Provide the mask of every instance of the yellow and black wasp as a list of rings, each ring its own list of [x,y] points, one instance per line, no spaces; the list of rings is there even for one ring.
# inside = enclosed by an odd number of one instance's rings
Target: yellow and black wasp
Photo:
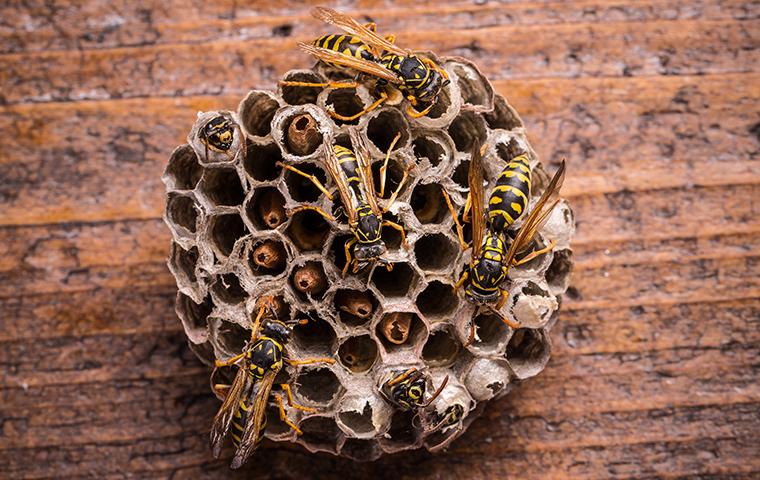
[[[213,151],[223,153],[230,157],[235,154],[231,151],[235,138],[235,132],[238,131],[244,146],[240,127],[228,113],[222,113],[212,118],[201,127],[199,131],[199,137],[205,148],[205,157],[208,161],[208,153],[209,149]]]
[[[390,378],[383,383],[380,390],[384,397],[392,404],[396,407],[402,410],[406,410],[415,411],[426,408],[438,397],[445,387],[448,381],[448,376],[444,379],[440,385],[427,401],[424,400],[428,381],[428,376],[417,368],[412,367],[408,369],[391,372]]]
[[[348,219],[348,225],[355,237],[346,242],[344,247],[346,262],[342,274],[346,275],[350,266],[353,265],[353,274],[375,262],[383,263],[390,271],[392,264],[382,256],[388,251],[382,239],[382,227],[387,226],[400,231],[403,247],[408,247],[403,226],[382,217],[393,204],[408,176],[411,166],[405,170],[403,176],[395,190],[389,198],[384,209],[380,210],[372,177],[369,151],[363,139],[354,128],[349,128],[349,135],[354,150],[339,145],[326,146],[323,163],[337,187],[338,192]],[[283,167],[308,178],[332,201],[334,196],[321,184],[317,178],[289,165],[279,164]],[[291,215],[300,210],[314,210],[329,221],[335,221],[334,217],[316,206],[304,205],[290,210]],[[381,197],[384,193],[385,175],[390,153],[400,136],[396,135],[389,148],[381,172]]]
[[[442,89],[449,81],[448,74],[432,60],[422,55],[395,45],[395,36],[391,35],[384,38],[376,33],[376,26],[373,22],[363,25],[351,17],[328,8],[316,7],[312,13],[318,19],[342,29],[346,34],[324,35],[310,44],[298,43],[303,50],[329,65],[354,70],[377,79],[375,93],[379,98],[367,108],[352,116],[343,116],[331,111],[332,117],[345,121],[354,120],[374,109],[386,101],[397,105],[405,97],[408,101],[407,113],[414,118],[425,116],[435,104]],[[356,88],[356,81],[320,83],[282,81],[282,85],[313,87]]]
[[[334,363],[334,359],[322,358],[295,360],[284,358],[282,350],[291,337],[292,328],[276,318],[272,299],[268,297],[262,300],[257,317],[253,323],[250,339],[241,353],[225,361],[216,361],[216,368],[239,364],[237,372],[231,385],[214,385],[215,391],[224,396],[224,400],[213,422],[210,439],[214,456],[218,457],[225,437],[232,427],[231,435],[236,452],[231,464],[232,469],[239,468],[257,448],[263,438],[266,425],[266,410],[271,395],[279,406],[280,419],[299,434],[301,433],[297,426],[287,417],[281,395],[271,393],[275,378],[283,366],[283,362],[293,365],[300,365],[318,363]],[[285,393],[288,405],[293,408],[311,413],[314,409],[294,403],[289,384],[279,384],[280,389]],[[267,311],[272,312],[268,318],[263,318]]]
[[[564,180],[565,164],[563,160],[556,173],[513,239],[508,230],[527,209],[531,191],[531,173],[527,155],[523,154],[513,157],[500,174],[488,200],[488,214],[484,212],[483,175],[482,157],[486,146],[473,150],[468,179],[470,192],[468,204],[471,210],[472,242],[473,255],[469,265],[464,270],[456,286],[457,291],[464,285],[466,299],[477,304],[496,304],[494,311],[506,324],[517,329],[519,325],[499,313],[507,298],[507,292],[502,286],[507,277],[509,267],[522,265],[551,250],[555,244],[550,244],[544,248],[531,252],[520,260],[516,260],[517,253],[523,253],[532,242],[535,234],[545,221],[558,201],[557,196]],[[461,244],[466,248],[461,232],[461,227],[457,226]],[[474,327],[471,323],[469,344],[474,338]],[[447,198],[452,214],[456,221],[456,215]]]

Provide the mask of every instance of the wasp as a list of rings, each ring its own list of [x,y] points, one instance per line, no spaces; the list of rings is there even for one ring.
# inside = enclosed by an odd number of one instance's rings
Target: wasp
[[[524,264],[554,248],[554,243],[526,255],[520,260],[515,259],[518,253],[523,253],[532,242],[535,234],[545,221],[559,200],[557,196],[564,180],[565,166],[564,160],[513,239],[508,230],[526,210],[530,196],[531,172],[526,153],[516,156],[503,169],[489,197],[487,215],[484,206],[484,179],[482,159],[486,146],[472,152],[468,180],[470,191],[465,211],[469,208],[473,237],[472,244],[473,254],[470,263],[464,270],[455,287],[457,291],[464,286],[465,299],[480,305],[490,305],[496,302],[496,306],[492,309],[503,322],[513,328],[520,328],[518,324],[499,313],[507,299],[507,292],[502,286],[507,277],[509,268]],[[462,227],[457,223],[457,231],[463,248],[469,248],[462,236]],[[456,215],[445,191],[445,198],[456,222]],[[471,322],[469,345],[474,338],[474,326]]]
[[[285,363],[292,366],[319,363],[334,363],[334,359],[320,358],[294,360],[283,357],[283,349],[291,337],[292,329],[282,321],[277,319],[271,297],[262,301],[256,318],[253,323],[250,339],[241,353],[225,361],[216,361],[217,368],[238,364],[238,370],[231,385],[214,385],[214,390],[224,396],[223,402],[213,421],[210,440],[214,456],[218,458],[225,437],[232,427],[231,435],[236,451],[231,464],[231,469],[239,468],[249,457],[262,441],[267,422],[266,411],[271,395],[279,407],[280,419],[300,436],[301,432],[295,424],[287,417],[281,395],[271,393],[275,378]],[[306,412],[313,412],[315,409],[295,404],[289,384],[280,384],[279,388],[286,396],[289,407]],[[272,312],[268,318],[263,318],[266,311]]]
[[[325,147],[324,165],[337,187],[338,192],[348,219],[349,227],[354,236],[344,246],[346,261],[342,274],[346,275],[351,265],[353,265],[352,273],[356,273],[371,264],[377,262],[384,264],[389,271],[393,264],[383,257],[387,248],[381,237],[383,227],[392,227],[401,233],[403,247],[408,248],[405,232],[401,225],[383,218],[383,214],[390,209],[404,184],[413,165],[405,169],[403,176],[395,190],[390,196],[384,209],[379,208],[372,176],[369,151],[364,141],[355,129],[351,128],[349,132],[353,150],[337,144],[331,147]],[[278,163],[282,167],[308,178],[332,201],[334,197],[315,176],[306,173],[292,166]],[[381,187],[380,196],[384,196],[385,182],[385,175],[391,151],[400,137],[399,133],[391,143],[381,170]],[[329,221],[336,221],[333,216],[316,206],[303,205],[290,210],[290,215],[302,210],[314,210]]]
[[[379,98],[372,104],[357,114],[350,116],[342,116],[331,110],[330,115],[342,121],[352,121],[373,110],[385,102],[396,104],[404,98],[408,99],[407,112],[413,119],[425,116],[435,104],[442,89],[450,82],[447,72],[430,59],[422,55],[396,46],[394,34],[382,38],[376,31],[376,24],[370,23],[363,25],[351,17],[328,8],[317,7],[312,11],[313,17],[338,27],[347,34],[324,35],[310,44],[298,43],[302,49],[316,58],[331,66],[350,69],[377,79],[375,93]],[[357,82],[349,81],[318,83],[283,81],[282,85],[313,87],[356,88]]]
[[[428,376],[416,368],[412,367],[406,370],[392,371],[389,379],[383,383],[380,390],[384,397],[392,404],[399,409],[409,411],[427,408],[440,394],[443,390],[448,382],[448,376],[444,378],[441,384],[426,402],[424,399],[428,381]]]
[[[208,161],[208,151],[211,150],[215,152],[225,153],[230,159],[234,154],[231,150],[235,137],[235,131],[241,132],[240,126],[236,122],[229,113],[221,113],[215,116],[205,123],[199,130],[199,137],[206,150],[205,156]]]

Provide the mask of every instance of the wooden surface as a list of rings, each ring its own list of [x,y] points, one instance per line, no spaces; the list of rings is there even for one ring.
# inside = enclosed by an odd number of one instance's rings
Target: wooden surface
[[[445,454],[407,453],[366,465],[268,442],[245,472],[229,473],[226,459],[213,461],[207,446],[207,430],[218,403],[208,392],[207,371],[189,351],[173,309],[175,284],[165,265],[170,236],[161,219],[164,190],[159,178],[171,149],[183,141],[198,109],[233,108],[250,87],[270,87],[285,70],[310,64],[293,46],[323,30],[297,1],[251,2],[232,1],[86,2],[3,2],[0,15],[0,477],[9,478],[348,478],[458,478],[550,478],[705,477],[748,478],[760,476],[760,327],[760,3],[743,1],[533,1],[440,3],[432,0],[342,2],[351,13],[371,15],[403,45],[472,58],[524,117],[532,143],[545,162],[568,158],[569,170],[565,191],[577,214],[576,271],[553,337],[554,355],[545,372],[496,403]]]

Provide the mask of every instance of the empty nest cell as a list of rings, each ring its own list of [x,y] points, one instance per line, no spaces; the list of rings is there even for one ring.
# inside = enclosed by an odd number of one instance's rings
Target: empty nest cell
[[[335,398],[341,392],[343,388],[338,378],[332,371],[325,367],[303,370],[297,377],[296,382],[298,395],[312,405],[326,405],[332,402]]]
[[[450,216],[449,210],[442,192],[442,185],[435,183],[427,183],[425,184],[419,184],[413,189],[410,203],[414,213],[418,220],[423,224],[436,223],[440,223],[448,216]]]
[[[377,306],[377,300],[371,292],[367,290],[363,291],[348,289],[341,289],[336,291],[333,301],[334,306],[338,313],[338,318],[345,324],[353,327],[365,324],[371,317]]]
[[[201,182],[200,190],[203,194],[210,202],[213,206],[237,206],[242,204],[245,194],[239,177],[236,171],[231,168],[215,168],[213,169],[207,169]]]
[[[449,127],[448,132],[454,142],[457,150],[464,153],[470,153],[474,147],[479,148],[486,141],[487,135],[486,123],[482,116],[470,111],[465,111],[455,118]]]
[[[342,447],[340,453],[345,456],[352,459],[361,461],[374,460],[381,454],[379,447],[376,441],[370,440],[351,438],[347,438]]]
[[[247,342],[250,338],[251,334],[250,330],[244,328],[236,323],[230,322],[220,319],[216,331],[216,340],[218,346],[229,358],[242,352]]]
[[[417,264],[423,271],[428,272],[448,271],[456,258],[459,250],[459,245],[443,234],[439,233],[435,233],[426,235],[417,240],[414,246],[414,250]]]
[[[297,323],[293,328],[293,341],[299,348],[302,352],[315,357],[321,357],[330,356],[334,353],[337,341],[337,337],[333,328],[327,321],[320,319],[316,312],[296,317],[300,320],[305,319],[309,321]]]
[[[477,314],[474,319],[476,331],[476,340],[473,344],[474,347],[483,348],[496,347],[501,344],[509,337],[511,330],[497,315],[484,311]]]
[[[195,188],[202,176],[203,170],[194,151],[190,145],[185,144],[175,149],[170,158],[164,174],[164,178],[168,188],[179,190],[191,190]]]
[[[309,297],[317,299],[321,299],[325,292],[328,286],[327,278],[323,267],[321,263],[317,261],[308,261],[302,265],[296,266],[293,270],[291,276],[291,284],[294,288],[297,294],[303,299]]]
[[[546,272],[545,277],[549,287],[558,292],[562,292],[567,288],[570,274],[573,266],[573,255],[571,250],[567,249],[562,249],[553,251],[553,257],[552,262]]]
[[[172,251],[170,259],[171,265],[174,272],[175,276],[182,275],[186,282],[195,283],[197,280],[195,270],[199,254],[197,247],[194,246],[187,250],[184,249],[175,243],[172,243]]]
[[[447,66],[452,69],[456,77],[463,103],[477,108],[482,111],[490,108],[493,103],[493,90],[490,84],[474,66],[458,62],[451,62]]]
[[[387,226],[382,228],[381,237],[383,242],[388,250],[398,250],[402,245],[402,235],[398,230],[389,226]],[[383,219],[393,222],[401,226],[405,231],[405,235],[410,233],[402,221],[398,216],[388,212],[388,213],[383,214]]]
[[[192,342],[205,341],[208,325],[207,320],[214,307],[211,297],[207,296],[201,303],[197,303],[190,297],[178,291],[176,302],[176,309],[188,336]]]
[[[512,130],[517,128],[522,127],[522,123],[516,112],[511,108],[503,97],[499,95],[496,95],[494,101],[494,109],[490,112],[485,113],[484,116],[490,128],[495,130],[496,129]]]
[[[549,357],[550,351],[550,346],[548,336],[540,329],[520,328],[515,331],[506,348],[506,357],[513,371],[518,378],[523,379],[536,375],[544,368]]]
[[[285,247],[282,242],[271,239],[267,239],[262,241],[255,243],[250,250],[248,256],[248,263],[253,275],[257,276],[262,275],[269,275],[276,276],[281,274],[285,271],[287,258],[287,253]]]
[[[351,88],[339,88],[329,92],[325,104],[334,112],[344,117],[352,117],[362,111],[365,107],[364,103],[357,93],[355,89]],[[337,119],[333,119],[338,126],[346,124],[357,125],[361,117],[348,121]]]
[[[337,269],[342,270],[346,263],[347,259],[345,253],[345,244],[354,237],[350,234],[343,234],[335,237],[330,247],[330,256]]]
[[[278,405],[271,404],[267,407],[265,415],[267,416],[266,433],[274,437],[280,437],[292,435],[292,429],[284,422],[280,420]],[[275,392],[274,395],[280,395],[285,404],[285,394],[280,392]],[[289,410],[286,406],[286,412]]]
[[[391,353],[403,348],[410,348],[414,347],[420,343],[427,333],[427,328],[417,314],[410,312],[390,312],[384,314],[381,319],[376,328],[376,336],[380,339],[385,351]]]
[[[372,144],[382,153],[386,153],[389,149],[396,135],[400,134],[400,137],[393,147],[393,152],[405,147],[409,141],[409,127],[404,114],[395,109],[383,109],[370,119],[367,125],[367,137]]]
[[[351,337],[343,341],[338,350],[338,357],[341,364],[352,372],[359,373],[368,371],[376,361],[378,354],[378,347],[374,340],[368,335],[360,335]]]
[[[332,453],[336,452],[337,445],[342,435],[333,417],[323,416],[311,416],[301,421],[298,425],[302,432],[298,440],[311,450],[325,451]]]
[[[375,192],[379,198],[388,199],[398,187],[403,177],[405,169],[404,165],[399,160],[390,157],[386,171],[385,188],[381,193],[381,169],[385,160],[375,162],[372,166],[372,179],[374,183]],[[405,189],[402,186],[401,195]],[[407,181],[411,180],[407,177]]]
[[[451,156],[452,152],[449,146],[445,140],[439,136],[431,132],[427,132],[416,136],[413,141],[412,146],[414,155],[418,162],[426,158],[432,167],[436,167]]]
[[[468,175],[470,163],[470,160],[463,160],[458,164],[453,173],[452,178],[456,184],[460,187],[469,190]]]
[[[217,247],[218,251],[223,257],[229,257],[237,240],[246,235],[246,228],[239,214],[235,213],[214,216],[210,221],[210,229],[212,242]]]
[[[312,210],[301,210],[294,214],[287,230],[289,237],[300,251],[308,251],[321,250],[325,242],[330,231],[330,226],[323,216]]]
[[[416,298],[416,304],[422,315],[431,320],[445,320],[450,318],[456,310],[459,304],[458,298],[453,286],[433,279],[428,285]]]
[[[390,428],[384,441],[390,444],[401,444],[398,446],[405,446],[414,444],[417,440],[417,432],[413,424],[415,416],[415,412],[409,410],[405,411],[400,410],[396,410],[391,418]]]
[[[369,401],[366,401],[361,411],[350,410],[338,412],[338,416],[342,424],[353,434],[357,436],[365,436],[374,432],[375,428],[373,421],[373,412]]]
[[[246,205],[246,215],[254,227],[261,230],[274,229],[285,222],[287,219],[287,213],[285,207],[285,199],[281,192],[273,187],[263,187],[256,190],[254,195],[248,201]]]
[[[322,89],[321,87],[309,87],[285,85],[281,87],[281,95],[284,101],[290,105],[312,104],[316,102],[318,96]],[[313,83],[321,83],[325,81],[322,76],[314,72],[307,70],[290,71],[283,77],[283,81]]]
[[[382,265],[375,267],[372,274],[371,282],[384,297],[404,297],[408,295],[412,285],[417,283],[419,279],[416,273],[408,263],[402,262],[394,264],[393,268],[389,271]]]
[[[235,274],[231,273],[221,275],[217,275],[211,288],[212,292],[218,300],[226,304],[233,305],[241,303],[246,297],[246,292],[242,287],[238,278]]]
[[[322,193],[318,187],[308,178],[289,170],[285,174],[285,182],[291,197],[298,202],[314,202],[319,198]],[[324,171],[319,167],[310,163],[302,163],[295,166],[307,175],[312,175],[318,179],[325,186],[327,177]]]
[[[425,363],[432,367],[437,367],[450,366],[456,361],[462,346],[456,337],[451,328],[447,326],[431,332],[422,350],[422,357]]]
[[[246,149],[246,155],[243,162],[243,166],[248,175],[254,180],[263,182],[275,180],[280,175],[280,168],[276,163],[282,161],[282,155],[279,148],[275,143],[271,143],[260,145],[248,141]]]
[[[277,100],[271,93],[262,91],[251,91],[241,103],[238,110],[238,115],[241,121],[241,126],[248,135],[256,137],[264,137],[270,134],[271,130],[271,122],[276,112],[280,106]]]
[[[198,213],[198,209],[192,197],[183,195],[174,194],[170,194],[167,203],[166,211],[168,220],[173,224],[182,228],[191,234],[195,234],[197,227]]]

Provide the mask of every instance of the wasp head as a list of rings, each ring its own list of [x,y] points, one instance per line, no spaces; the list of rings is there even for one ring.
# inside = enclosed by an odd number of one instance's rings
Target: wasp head
[[[355,234],[358,242],[354,250],[354,252],[357,262],[366,264],[379,259],[387,250],[385,245],[381,238],[381,220],[369,209],[363,209],[359,210],[359,216],[355,232]]]
[[[234,131],[238,126],[228,115],[218,115],[205,124],[201,132],[201,137],[205,144],[218,151],[227,151],[231,148],[234,138]]]
[[[281,343],[287,343],[292,333],[292,329],[280,320],[268,320],[262,327],[262,331],[263,335],[271,338]]]
[[[394,376],[384,383],[382,390],[386,397],[395,405],[405,410],[410,410],[419,408],[425,406],[424,397],[426,389],[426,378],[423,373],[415,369],[404,372],[394,372]]]

